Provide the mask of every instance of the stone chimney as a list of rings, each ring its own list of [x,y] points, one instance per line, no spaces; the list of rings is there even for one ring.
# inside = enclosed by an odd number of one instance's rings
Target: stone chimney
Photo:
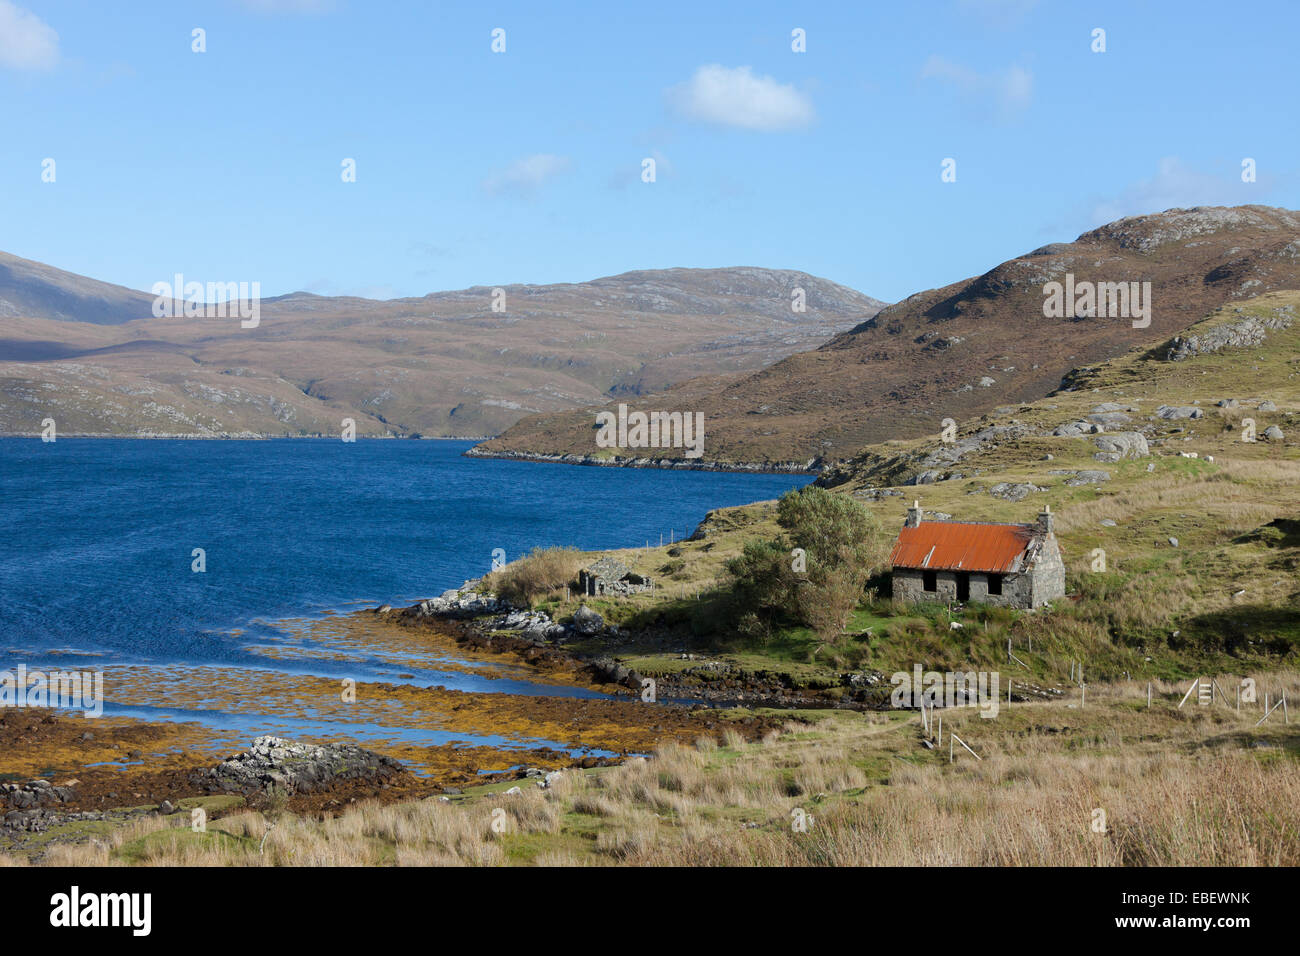
[[[918,527],[922,519],[922,510],[919,505],[919,500],[914,500],[913,506],[908,509],[905,523],[905,527],[913,528]]]
[[[1046,535],[1050,535],[1054,533],[1053,515],[1050,511],[1050,506],[1045,504],[1042,512],[1040,512],[1037,518],[1037,525],[1039,530]]]

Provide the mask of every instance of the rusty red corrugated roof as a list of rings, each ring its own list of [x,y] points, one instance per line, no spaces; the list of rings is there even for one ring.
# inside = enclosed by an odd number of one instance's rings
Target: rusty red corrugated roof
[[[891,554],[892,567],[933,570],[952,570],[1005,573],[1021,570],[1021,557],[1039,532],[1034,525],[945,522],[923,522],[917,527],[903,527]]]

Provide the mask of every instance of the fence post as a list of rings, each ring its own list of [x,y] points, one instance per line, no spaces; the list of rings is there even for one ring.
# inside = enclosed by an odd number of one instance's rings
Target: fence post
[[[1147,691],[1147,704],[1148,710],[1151,706],[1152,702],[1152,685],[1149,681]]]

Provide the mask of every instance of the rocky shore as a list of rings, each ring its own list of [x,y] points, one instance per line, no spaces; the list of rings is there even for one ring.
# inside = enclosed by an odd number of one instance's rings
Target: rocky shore
[[[472,457],[587,466],[645,468],[767,474],[797,474],[818,475],[827,464],[820,457],[804,461],[740,462],[682,458],[613,456],[605,457],[571,454],[554,454],[514,451],[488,451],[475,446],[462,453],[467,457]]]
[[[649,652],[699,662],[653,678],[657,702],[699,707],[830,708],[866,710],[887,709],[889,684],[885,675],[872,672],[847,672],[830,681],[812,686],[796,686],[787,675],[773,671],[746,668],[689,651],[683,644],[682,634],[666,629],[651,629],[633,632],[606,622],[599,613],[582,603],[567,623],[559,623],[543,611],[518,608],[478,590],[482,580],[472,580],[439,596],[397,610],[385,604],[372,612],[407,627],[440,620],[456,624],[455,641],[466,649],[509,655],[540,670],[564,672],[567,677],[625,694],[640,695],[646,688],[646,676],[623,661],[627,657]]]

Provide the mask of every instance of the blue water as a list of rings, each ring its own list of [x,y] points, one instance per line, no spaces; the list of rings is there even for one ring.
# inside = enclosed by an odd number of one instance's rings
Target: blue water
[[[302,661],[281,665],[248,649],[260,640],[285,638],[278,621],[384,603],[413,603],[488,571],[497,547],[511,560],[535,546],[572,545],[584,549],[623,548],[689,534],[708,509],[772,498],[809,480],[798,476],[579,467],[463,458],[469,442],[312,440],[206,441],[61,438],[55,442],[0,438],[0,660],[40,663],[54,649],[62,666],[116,663],[215,663],[304,670]],[[206,550],[206,572],[190,570],[196,547]],[[339,673],[327,660],[309,665],[312,673]]]

